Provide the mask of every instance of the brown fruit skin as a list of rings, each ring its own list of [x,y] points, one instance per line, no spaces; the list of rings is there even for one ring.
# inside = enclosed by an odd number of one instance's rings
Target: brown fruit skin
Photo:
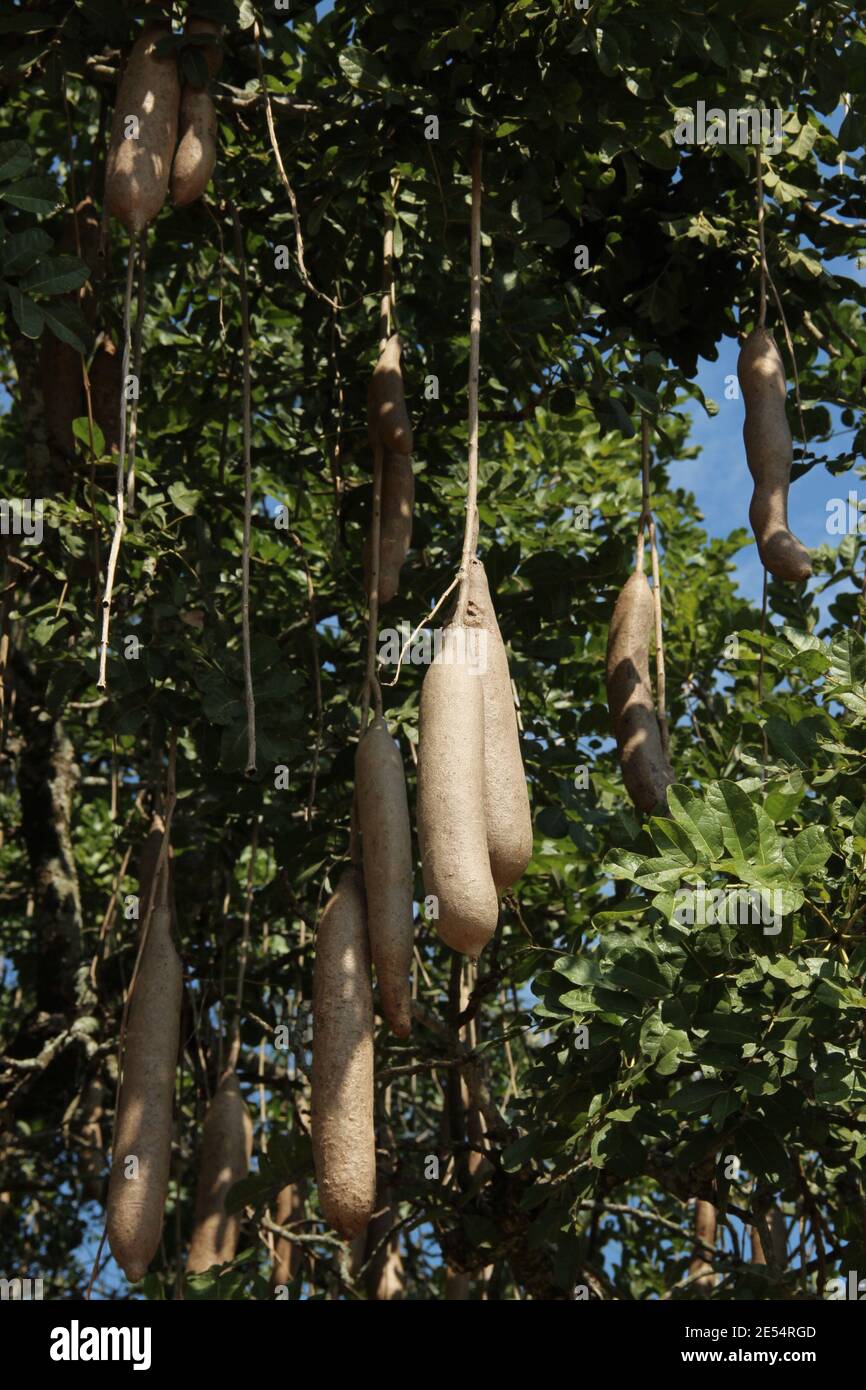
[[[787,502],[793,453],[792,438],[785,411],[786,385],[783,363],[773,336],[767,329],[757,328],[744,341],[739,355],[737,371],[746,411],[743,432],[748,465],[755,484],[749,512],[750,521],[763,565],[774,577],[791,582],[802,582],[812,574],[809,553],[788,527]]]
[[[415,481],[410,456],[388,452],[383,458],[381,505],[379,584],[379,605],[387,603],[398,593],[400,572],[411,543],[415,489]],[[369,598],[371,578],[372,534],[368,531],[364,551],[364,568],[365,590]]]
[[[313,1000],[312,1129],[313,1154],[320,1203],[325,1218],[343,1238],[349,1240],[365,1229],[375,1208],[376,1184],[374,1109],[373,1038],[374,1029],[370,955],[362,875],[357,869],[345,871],[321,918],[317,932]]]
[[[411,1000],[410,977],[414,944],[412,844],[403,760],[383,718],[377,714],[358,744],[355,761],[355,784],[362,844],[368,930],[382,1013],[395,1036],[407,1037],[411,1030]]]
[[[190,17],[185,24],[185,33],[189,35],[198,34],[211,34],[220,39],[221,34],[221,26],[213,21],[198,17]],[[221,68],[223,57],[222,45],[208,44],[201,47],[199,51],[203,53],[208,67],[209,77],[212,81]]]
[[[378,359],[370,385],[368,396],[368,425],[370,442],[374,449],[379,442],[386,451],[409,456],[413,451],[412,429],[405,402],[401,366],[402,343],[399,334],[394,333],[388,340]]]
[[[520,747],[520,736],[506,652],[494,610],[484,567],[481,561],[472,559],[470,570],[466,625],[481,629],[486,635],[486,660],[481,679],[484,697],[484,793],[488,848],[493,879],[498,891],[511,886],[521,877],[532,857],[533,831],[527,785]]]
[[[418,786],[418,829],[425,893],[438,901],[437,930],[442,940],[454,949],[476,958],[494,934],[498,917],[498,899],[490,867],[484,800],[484,695],[481,677],[468,660],[460,660],[460,642],[477,643],[477,631],[452,625],[443,629],[443,651],[429,666],[422,685],[419,725]]]
[[[122,382],[122,355],[112,340],[104,339],[94,357],[90,372],[91,403],[94,421],[99,425],[104,437],[106,450],[110,452],[119,448],[120,432],[120,394]]]
[[[180,138],[171,168],[171,202],[176,207],[187,206],[202,196],[213,174],[217,157],[217,119],[214,104],[208,92],[185,85],[182,93],[180,112]]]
[[[676,780],[662,746],[649,673],[649,642],[654,629],[653,595],[645,576],[639,571],[631,575],[616,601],[609,631],[606,664],[608,706],[617,741],[624,782],[632,801],[639,810],[649,813],[664,801],[667,787]]]
[[[241,1213],[229,1214],[225,1212],[225,1199],[233,1184],[247,1177],[252,1150],[253,1126],[248,1107],[243,1097],[235,1071],[233,1067],[224,1073],[209,1106],[203,1127],[194,1224],[186,1268],[188,1273],[198,1273],[234,1259],[241,1222]]]
[[[171,33],[171,24],[160,22],[147,25],[134,45],[120,83],[106,165],[105,201],[109,211],[121,221],[131,233],[140,233],[161,210],[166,197],[172,160],[176,144],[180,98],[180,82],[175,55],[157,59],[154,52],[157,41]],[[125,120],[134,115],[139,119],[139,138],[124,139]]]
[[[168,904],[168,873],[163,872],[128,1016],[123,1077],[109,1184],[107,1229],[111,1251],[131,1283],[142,1279],[159,1245],[170,1168],[172,1110],[179,1037],[183,970],[171,937],[172,912]],[[138,1178],[125,1178],[124,1165],[128,1155],[136,1155],[139,1165]],[[147,890],[143,863],[141,902],[141,921],[146,913]],[[151,831],[148,845],[152,848],[156,831]]]

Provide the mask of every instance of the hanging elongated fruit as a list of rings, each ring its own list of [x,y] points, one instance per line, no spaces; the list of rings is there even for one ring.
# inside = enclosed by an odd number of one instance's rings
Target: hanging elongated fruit
[[[159,1245],[170,1168],[172,1108],[179,1037],[182,984],[181,964],[171,937],[170,875],[166,864],[158,878],[153,910],[128,1013],[121,1087],[109,1185],[107,1230],[111,1251],[131,1283],[142,1279]],[[155,818],[143,852],[140,876],[143,921],[164,827],[160,818]]]
[[[433,901],[437,930],[444,943],[475,958],[495,933],[498,916],[498,898],[490,867],[485,809],[484,691],[478,668],[478,630],[452,624],[442,630],[441,648],[425,675],[422,687],[419,727],[418,793],[418,828],[425,892]]]
[[[648,813],[665,800],[666,788],[676,779],[662,745],[649,672],[649,646],[654,627],[653,594],[643,573],[637,570],[629,578],[616,601],[609,631],[606,664],[608,706],[616,738],[625,786],[635,806]]]
[[[378,597],[380,605],[387,603],[398,593],[400,572],[411,543],[415,486],[415,481],[410,456],[386,451],[383,458],[381,501],[380,552]],[[372,533],[368,531],[364,552],[365,591],[369,597],[371,581]]]
[[[212,176],[217,157],[217,117],[213,101],[208,91],[187,81],[182,90],[180,107],[179,140],[172,165],[170,186],[172,203],[178,207],[186,206],[202,196]],[[187,35],[209,34],[219,39],[220,26],[214,22],[194,17],[186,23]],[[202,50],[211,80],[221,67],[222,49],[218,44],[208,44]]]
[[[194,15],[187,20],[185,27],[185,34],[189,36],[202,35],[212,36],[215,42],[207,42],[198,46],[199,50],[204,56],[208,70],[208,75],[211,80],[217,75],[221,67],[223,59],[223,52],[220,40],[221,32],[221,26],[212,20]]]
[[[180,123],[181,135],[171,170],[171,201],[175,207],[187,206],[202,196],[212,176],[217,157],[217,121],[215,108],[209,93],[186,86],[181,100]]]
[[[105,198],[108,209],[133,233],[141,233],[162,208],[168,189],[169,175],[176,144],[180,95],[180,83],[175,55],[158,57],[155,50],[159,40],[171,34],[170,23],[160,22],[147,25],[134,45],[119,85],[106,166]]]
[[[215,1265],[222,1265],[235,1257],[242,1213],[228,1213],[225,1208],[225,1200],[233,1184],[247,1177],[252,1150],[253,1128],[248,1106],[243,1097],[234,1067],[225,1071],[208,1108],[203,1127],[194,1223],[187,1263],[187,1273],[203,1272]]]
[[[390,336],[380,355],[373,373],[368,395],[368,421],[370,442],[373,447],[379,442],[386,451],[410,456],[413,448],[412,430],[405,402],[401,366],[402,343],[399,334],[395,333]]]
[[[493,879],[498,890],[511,886],[520,878],[532,857],[533,833],[527,785],[520,747],[520,736],[507,657],[492,602],[485,570],[481,560],[473,559],[470,570],[466,625],[484,633],[481,676],[484,699],[484,798],[488,848]]]
[[[362,874],[356,869],[345,871],[321,918],[317,932],[313,998],[312,1143],[320,1205],[326,1219],[345,1240],[364,1230],[375,1208],[376,1187],[373,1056],[373,1005],[370,956]]]
[[[740,351],[737,370],[746,411],[743,432],[748,465],[755,484],[749,511],[750,520],[763,566],[777,578],[792,582],[802,582],[813,573],[809,553],[788,526],[787,503],[793,454],[792,437],[785,410],[786,384],[783,362],[772,334],[764,328],[756,328],[745,340]]]
[[[413,868],[410,825],[403,760],[383,718],[377,715],[361,738],[355,758],[355,783],[362,846],[368,929],[382,1012],[392,1031],[399,1037],[407,1037],[411,1030],[411,1003],[410,980],[414,939],[413,916]]]

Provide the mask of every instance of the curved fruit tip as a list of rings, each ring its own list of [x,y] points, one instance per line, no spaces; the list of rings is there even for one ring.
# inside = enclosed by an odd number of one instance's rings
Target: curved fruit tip
[[[790,530],[780,530],[771,537],[760,551],[762,561],[767,569],[776,577],[788,582],[802,582],[809,578],[813,572],[809,552]]]

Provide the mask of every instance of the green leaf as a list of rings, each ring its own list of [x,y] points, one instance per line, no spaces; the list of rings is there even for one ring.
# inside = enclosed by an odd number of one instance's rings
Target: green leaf
[[[244,716],[244,703],[239,693],[220,671],[207,671],[196,675],[196,682],[203,695],[203,712],[206,718],[215,724],[228,725]]]
[[[178,481],[169,485],[168,494],[177,509],[185,515],[191,515],[195,510],[201,496],[200,492],[190,488],[182,482]]]
[[[833,851],[833,845],[825,828],[817,826],[808,826],[799,833],[792,842],[787,843],[783,850],[784,860],[794,877],[806,882],[823,868]]]
[[[94,419],[92,427],[92,437],[93,441],[91,450],[91,427],[87,417],[79,417],[73,421],[72,428],[74,437],[78,439],[95,458],[101,458],[105,452],[105,441],[103,433],[98,423]]]
[[[558,839],[566,837],[568,833],[568,820],[562,809],[558,807],[542,807],[536,817],[536,828],[541,835],[554,839]]]
[[[765,728],[770,745],[776,755],[792,765],[805,771],[810,770],[817,751],[815,732],[818,721],[810,719],[800,721],[797,726],[793,726],[777,716],[772,716],[766,722]]]
[[[0,183],[19,178],[30,168],[32,161],[32,155],[28,145],[23,141],[15,140],[0,143]]]
[[[16,286],[9,284],[8,291],[14,318],[22,334],[27,338],[38,339],[44,326],[44,319],[42,311],[38,305],[27,296],[22,294]]]
[[[724,843],[733,857],[747,861],[760,856],[761,845],[756,808],[748,796],[736,783],[729,781],[720,781],[711,784],[707,792],[707,805],[715,813]]]
[[[378,90],[389,86],[386,71],[380,61],[361,47],[354,45],[341,50],[338,61],[340,68],[347,80],[352,86],[370,90]]]
[[[18,209],[38,215],[48,214],[64,202],[64,195],[52,179],[37,176],[18,181],[0,189],[0,197]]]
[[[708,806],[699,795],[681,784],[675,784],[668,789],[667,799],[671,816],[683,828],[699,859],[712,862],[722,856],[725,844],[722,825],[718,814]]]
[[[2,247],[2,268],[4,274],[17,276],[23,274],[30,269],[41,255],[52,247],[53,243],[51,238],[45,230],[37,227],[14,233],[8,237]]]
[[[86,353],[89,334],[88,327],[78,303],[64,300],[44,302],[40,307],[45,322],[59,340],[66,343],[82,354]]]
[[[638,948],[620,954],[603,970],[603,985],[611,983],[643,999],[664,998],[672,992],[674,981],[673,971],[667,966],[660,964],[652,953]]]
[[[764,804],[764,809],[772,821],[777,823],[788,819],[803,799],[806,789],[805,782],[801,774],[797,772],[782,780],[769,784]]]
[[[719,1080],[703,1079],[686,1084],[662,1104],[662,1108],[677,1110],[693,1114],[707,1114],[716,1100],[730,1093],[730,1083]]]
[[[789,1162],[785,1147],[771,1128],[756,1120],[748,1120],[737,1131],[735,1142],[740,1158],[751,1175],[771,1183],[783,1180],[789,1174]]]
[[[86,264],[73,255],[59,255],[41,260],[30,270],[21,283],[22,288],[34,294],[57,295],[75,291],[85,284],[89,277],[89,270]]]

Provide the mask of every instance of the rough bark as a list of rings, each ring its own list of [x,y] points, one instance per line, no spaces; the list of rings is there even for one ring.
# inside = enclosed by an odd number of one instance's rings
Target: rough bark
[[[705,1296],[711,1292],[715,1282],[713,1265],[706,1253],[705,1247],[715,1248],[717,1219],[715,1207],[709,1202],[699,1199],[695,1203],[695,1229],[696,1245],[689,1269],[688,1274],[695,1291]]]
[[[13,654],[12,671],[15,687],[15,719],[21,734],[18,774],[23,834],[33,882],[35,931],[37,943],[36,1004],[40,1011],[67,1014],[85,1004],[90,992],[87,970],[81,959],[82,922],[80,892],[71,836],[73,794],[79,775],[74,748],[60,720],[53,717],[46,707],[45,692],[20,653]]]

